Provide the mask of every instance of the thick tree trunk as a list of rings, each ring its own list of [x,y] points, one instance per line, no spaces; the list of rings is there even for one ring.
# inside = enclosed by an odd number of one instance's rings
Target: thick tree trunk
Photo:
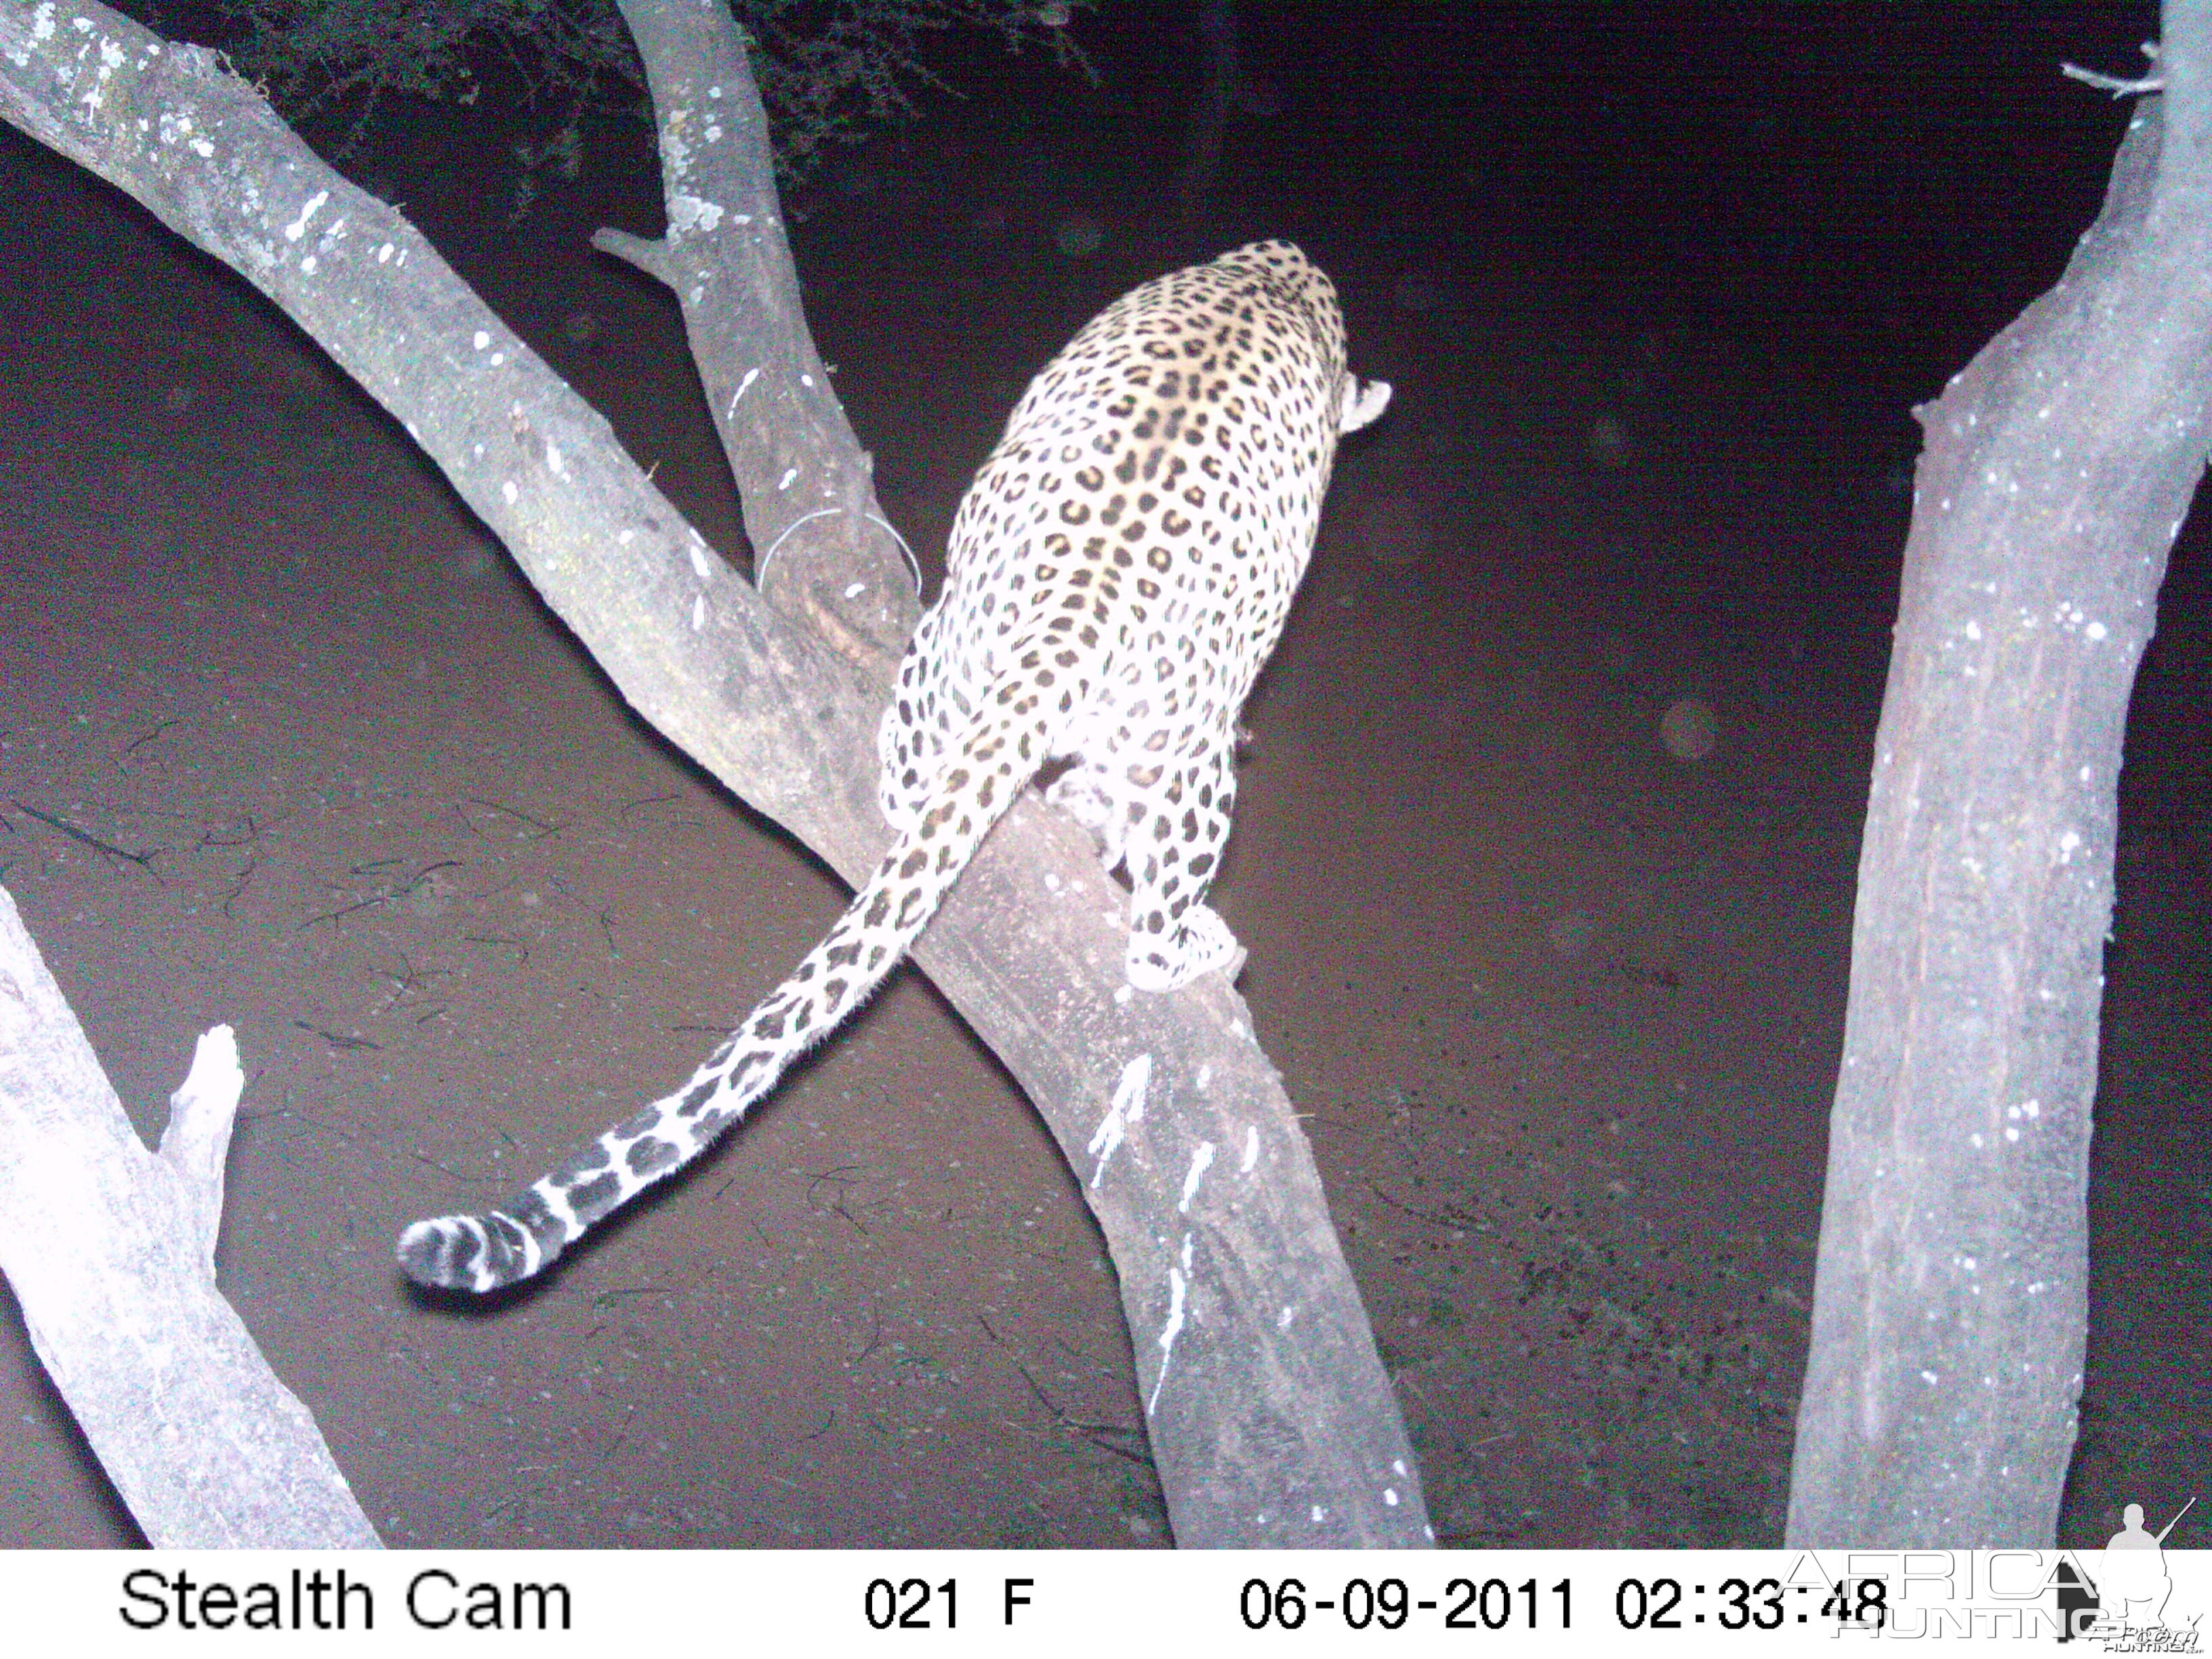
[[[620,451],[606,425],[489,312],[399,216],[330,172],[211,53],[169,46],[92,3],[71,8],[85,29],[40,30],[32,9],[0,5],[0,117],[103,176],[267,293],[414,434],[641,713],[745,800],[796,833],[850,881],[866,874],[888,839],[874,804],[873,724],[913,601],[856,447],[805,332],[774,195],[760,106],[733,27],[720,8],[641,0],[628,13],[651,75],[660,124],[670,232],[659,242],[605,235],[600,243],[670,283],[683,306],[758,549],[775,550],[760,594],[731,572]],[[916,951],[916,958],[1023,1084],[1078,1171],[1118,1269],[1152,1447],[1178,1540],[1187,1546],[1419,1546],[1430,1536],[1413,1456],[1296,1118],[1236,993],[1216,976],[1172,997],[1129,996],[1122,981],[1125,905],[1079,830],[1027,801],[994,833]]]
[[[1987,346],[1920,418],[1925,433],[1860,869],[1849,1011],[1834,1112],[1808,1369],[1801,1407],[1788,1538],[1796,1547],[2049,1547],[2075,1431],[2087,1322],[2087,1175],[2124,720],[2168,552],[2204,465],[2212,344],[2212,112],[2206,100],[2211,7],[2168,6],[2162,60],[2167,95],[2142,103],[2117,160],[2104,209],[2057,285]]]

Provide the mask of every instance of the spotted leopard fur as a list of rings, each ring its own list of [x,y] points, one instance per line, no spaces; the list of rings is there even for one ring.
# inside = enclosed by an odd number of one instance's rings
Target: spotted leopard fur
[[[1203,901],[1230,829],[1236,718],[1282,626],[1310,553],[1338,437],[1379,415],[1389,387],[1350,378],[1334,286],[1289,242],[1258,242],[1143,285],[1102,312],[1031,383],[955,518],[945,589],[915,630],[878,734],[882,808],[896,836],[878,868],[827,936],[680,1089],[610,1131],[501,1209],[416,1222],[399,1239],[399,1264],[423,1285],[486,1292],[536,1273],[628,1198],[696,1158],[877,987],[920,933],[997,819],[1049,761],[1072,761],[1048,797],[1091,830],[1109,867],[1125,866],[1133,895],[1127,978],[1146,991],[1168,991],[1241,959],[1231,933]]]

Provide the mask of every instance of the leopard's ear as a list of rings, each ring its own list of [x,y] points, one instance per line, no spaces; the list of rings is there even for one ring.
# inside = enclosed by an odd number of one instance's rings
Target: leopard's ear
[[[1362,380],[1348,374],[1344,377],[1339,434],[1352,433],[1372,422],[1382,414],[1389,401],[1393,389],[1389,383],[1378,380]]]

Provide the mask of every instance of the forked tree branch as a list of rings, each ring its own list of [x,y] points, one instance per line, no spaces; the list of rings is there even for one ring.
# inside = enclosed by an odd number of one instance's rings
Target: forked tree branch
[[[153,1545],[170,1548],[377,1547],[379,1541],[303,1405],[272,1371],[215,1281],[214,1249],[222,1200],[222,1162],[242,1082],[231,1031],[223,1026],[204,1036],[157,1156],[143,1145],[5,890],[0,888],[0,1266],[22,1310],[31,1341],[120,1496]]]

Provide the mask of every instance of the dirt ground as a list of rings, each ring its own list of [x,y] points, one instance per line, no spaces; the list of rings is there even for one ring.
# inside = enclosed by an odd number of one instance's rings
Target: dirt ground
[[[1154,88],[1153,121],[1026,64],[985,97],[840,157],[792,198],[810,315],[895,519],[933,571],[955,503],[1024,380],[1097,306],[1146,276],[1262,234],[1295,235],[1345,289],[1356,367],[1399,385],[1389,422],[1345,455],[1305,592],[1257,697],[1218,907],[1251,954],[1240,986],[1307,1126],[1447,1544],[1529,1547],[1779,1543],[1844,998],[1856,854],[1915,447],[1905,413],[2050,279],[2100,193],[2117,117],[2087,136],[1950,134],[1960,173],[2002,143],[2023,210],[1994,273],[1864,252],[1850,325],[1796,326],[1723,240],[1732,191],[1546,186],[1539,137],[1481,137],[1442,93],[1376,131],[1265,76],[1200,223],[1179,229],[1173,191],[1188,87]],[[391,1258],[406,1221],[498,1195],[686,1073],[838,913],[843,890],[636,721],[398,428],[254,294],[93,179],[0,131],[0,871],[141,1130],[153,1131],[204,1028],[235,1025],[249,1080],[230,1168],[222,1283],[277,1371],[313,1411],[372,1521],[392,1546],[1165,1545],[1114,1281],[1076,1188],[1024,1100],[926,981],[909,970],[704,1166],[608,1228],[534,1294],[478,1316],[418,1301]],[[2170,1516],[2212,1468],[2211,748],[2204,727],[2212,564],[2202,512],[2182,533],[2130,723],[2094,1177],[2094,1328],[2063,1542],[2100,1545],[2130,1501]],[[656,182],[637,134],[602,133],[582,176],[509,225],[505,151],[434,125],[373,179],[613,423],[714,544],[744,558],[735,507],[665,295],[584,246],[594,225],[657,226]],[[137,1539],[0,1299],[0,1545],[115,1546]],[[1632,289],[1668,246],[1685,251],[1680,292]],[[1471,160],[1409,179],[1407,157],[1454,143]],[[1818,112],[1771,142],[1820,152]]]

